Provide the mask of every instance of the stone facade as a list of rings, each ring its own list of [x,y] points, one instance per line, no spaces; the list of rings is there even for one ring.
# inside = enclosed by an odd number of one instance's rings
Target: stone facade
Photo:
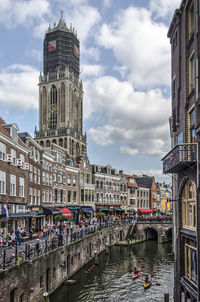
[[[93,181],[95,185],[95,204],[97,209],[106,208],[112,209],[119,208],[121,207],[119,206],[126,206],[127,198],[127,191],[126,182],[125,178],[122,178],[119,173],[109,165],[107,166],[93,165],[92,170],[93,168]]]
[[[19,265],[15,266],[0,273],[0,302],[8,302],[12,301],[10,296],[14,297],[14,301],[19,301],[20,297],[23,297],[23,302],[39,302],[43,301],[46,292],[48,295],[61,285],[64,281],[71,276],[85,264],[86,264],[93,258],[104,250],[107,246],[111,246],[125,238],[128,231],[129,226],[125,226],[121,227],[108,228],[91,235],[70,245],[61,247],[56,249],[30,261],[27,261]]]

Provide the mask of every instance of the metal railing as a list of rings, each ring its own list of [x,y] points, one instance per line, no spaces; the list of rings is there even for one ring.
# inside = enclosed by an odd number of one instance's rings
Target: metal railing
[[[171,150],[167,154],[162,160],[163,162],[163,173],[176,173],[188,166],[197,161],[197,143],[193,143],[189,144],[179,144],[177,145]]]
[[[117,227],[130,224],[133,221],[130,219],[124,219],[122,220],[106,222],[102,222],[95,225],[91,225],[86,227],[77,228],[76,230],[67,232],[67,230],[63,235],[62,231],[60,234],[51,236],[51,233],[48,237],[32,240],[26,242],[20,246],[16,246],[12,248],[8,248],[8,247],[0,249],[0,271],[12,266],[38,257],[43,254],[47,253],[58,248],[62,246],[66,246],[84,238],[96,232],[106,228],[113,227]]]

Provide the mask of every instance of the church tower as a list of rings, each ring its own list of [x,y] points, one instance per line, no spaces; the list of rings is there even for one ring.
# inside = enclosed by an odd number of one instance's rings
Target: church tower
[[[82,131],[83,117],[83,92],[82,81],[79,80],[79,68],[80,64],[79,47],[79,42],[76,31],[72,27],[68,28],[61,12],[61,17],[58,24],[54,24],[53,28],[49,27],[44,40],[43,53],[44,57],[43,74],[40,74],[39,81],[39,131],[35,130],[35,139],[42,147],[49,147],[53,142],[65,148],[70,156],[80,156],[86,153],[86,135],[83,135]]]

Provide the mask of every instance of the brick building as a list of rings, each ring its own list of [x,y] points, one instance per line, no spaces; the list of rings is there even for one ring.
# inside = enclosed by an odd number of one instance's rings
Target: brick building
[[[172,95],[172,115],[170,119],[170,129],[172,148],[163,159],[163,172],[173,174],[174,230],[175,271],[174,298],[175,301],[200,301],[200,255],[199,251],[200,241],[200,219],[199,196],[199,162],[200,106],[200,100],[199,69],[200,71],[199,57],[200,45],[199,36],[200,16],[199,18],[200,4],[198,0],[190,0],[186,1],[181,1],[180,6],[175,12],[169,28],[168,35],[171,45],[171,62],[172,68],[171,73]]]
[[[157,189],[154,177],[144,176],[142,177],[136,177],[136,181],[139,188],[140,193],[138,193],[138,198],[139,206],[141,206],[151,209],[155,214],[157,211]],[[143,189],[146,188],[145,190]]]
[[[28,192],[28,149],[19,137],[18,134],[18,128],[15,123],[11,124],[7,124],[1,117],[0,120],[0,206],[8,202],[9,219],[7,223],[2,212],[0,212],[0,226],[2,227],[7,226],[10,233],[19,226],[28,228],[30,215],[27,210]]]

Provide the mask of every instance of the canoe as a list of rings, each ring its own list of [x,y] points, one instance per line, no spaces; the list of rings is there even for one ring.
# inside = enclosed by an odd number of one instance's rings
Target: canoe
[[[148,279],[149,277],[150,282],[148,282],[148,283],[144,281],[143,285],[144,287],[144,289],[146,289],[150,287],[152,283],[151,279],[151,275],[149,273]]]

